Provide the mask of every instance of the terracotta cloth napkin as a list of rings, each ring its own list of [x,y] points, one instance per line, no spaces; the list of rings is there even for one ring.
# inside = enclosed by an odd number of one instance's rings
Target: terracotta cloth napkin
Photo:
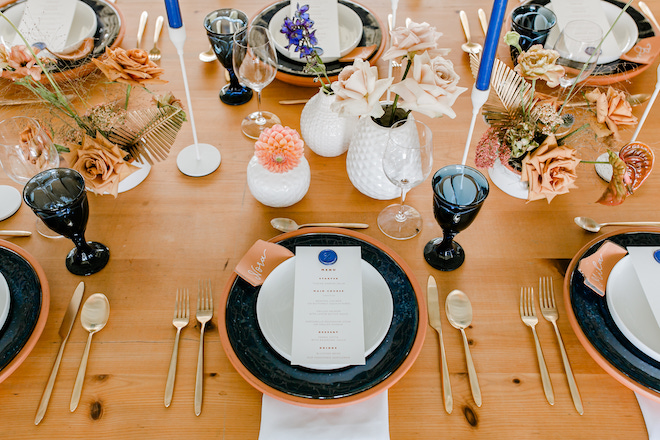
[[[259,440],[389,440],[388,399],[386,390],[379,394],[364,401],[350,405],[336,408],[312,408],[302,407],[286,403],[263,394]]]
[[[649,440],[660,440],[660,402],[655,401],[635,393],[637,399],[645,421],[649,438]]]

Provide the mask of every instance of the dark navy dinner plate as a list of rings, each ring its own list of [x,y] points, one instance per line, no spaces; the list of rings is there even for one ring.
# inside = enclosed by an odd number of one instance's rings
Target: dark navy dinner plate
[[[279,399],[302,405],[341,405],[363,399],[386,389],[400,379],[412,364],[421,349],[426,329],[425,318],[420,323],[420,317],[426,316],[426,306],[420,295],[420,287],[404,262],[395,254],[371,238],[353,231],[329,228],[315,228],[315,232],[298,231],[276,237],[273,241],[295,252],[295,246],[360,246],[362,250],[362,259],[371,264],[385,279],[392,295],[393,305],[393,315],[390,327],[383,341],[366,359],[366,364],[351,366],[335,370],[316,370],[293,365],[281,356],[270,346],[261,332],[257,319],[256,306],[259,289],[234,274],[226,287],[219,314],[221,320],[220,331],[224,349],[237,370],[252,386]]]
[[[583,276],[578,270],[579,262],[597,251],[604,241],[609,240],[624,247],[633,246],[660,246],[660,230],[651,228],[620,231],[598,237],[586,245],[572,260],[565,278],[564,293],[568,317],[580,341],[597,363],[616,379],[626,386],[660,402],[660,365],[660,363],[645,354],[624,336],[614,321],[608,307],[606,298],[598,295],[585,285]]]

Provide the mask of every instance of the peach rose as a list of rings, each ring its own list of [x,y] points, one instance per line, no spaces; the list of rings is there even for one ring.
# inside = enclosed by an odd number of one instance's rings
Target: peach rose
[[[604,131],[605,135],[613,134],[615,138],[619,139],[619,134],[618,125],[633,125],[637,124],[638,120],[632,113],[632,108],[630,104],[626,99],[626,94],[622,91],[618,91],[609,86],[606,93],[602,93],[599,89],[595,89],[585,94],[587,101],[595,103],[596,107],[598,123],[603,124],[608,128]]]
[[[427,22],[419,23],[411,22],[405,27],[399,27],[391,32],[392,43],[390,48],[386,52],[383,57],[385,60],[389,60],[401,57],[406,55],[410,57],[414,54],[429,50],[436,51],[441,55],[448,55],[449,49],[438,49],[437,44],[438,39],[442,36],[442,33],[436,32],[436,28],[431,26]]]
[[[110,81],[115,81],[138,86],[149,83],[156,84],[163,84],[168,82],[158,78],[164,70],[148,59],[148,54],[145,50],[137,49],[125,50],[121,48],[112,49],[106,47],[106,56],[100,60],[95,58],[92,60]]]
[[[411,73],[405,80],[392,86],[390,90],[400,96],[399,104],[402,108],[419,112],[433,118],[446,115],[453,119],[456,115],[451,107],[459,95],[467,89],[457,85],[460,78],[454,70],[452,62],[440,56],[431,59],[428,51],[414,56]]]
[[[513,69],[524,78],[531,80],[544,79],[549,87],[553,88],[559,85],[559,80],[565,73],[564,67],[554,64],[559,57],[558,51],[544,49],[542,45],[538,44],[533,46],[528,50],[520,54],[517,59],[518,64]]]
[[[64,154],[71,168],[81,173],[89,189],[98,194],[112,194],[115,198],[118,193],[119,182],[138,169],[123,159],[128,154],[97,132],[96,139],[84,134],[82,145],[67,144],[71,152]]]
[[[580,161],[575,155],[575,149],[563,146],[557,146],[555,135],[550,135],[537,149],[525,156],[522,162],[522,172],[521,181],[529,183],[529,190],[528,201],[538,200],[546,197],[549,204],[556,195],[568,193],[570,189],[576,188],[575,181],[577,179],[576,168]]]
[[[353,64],[345,67],[338,76],[338,80],[333,82],[331,86],[336,98],[334,103],[331,104],[331,109],[339,113],[339,115],[350,115],[354,116],[369,115],[377,118],[383,115],[384,112],[379,102],[381,97],[392,83],[393,78],[382,79],[378,80],[378,69],[367,62],[358,58]]]

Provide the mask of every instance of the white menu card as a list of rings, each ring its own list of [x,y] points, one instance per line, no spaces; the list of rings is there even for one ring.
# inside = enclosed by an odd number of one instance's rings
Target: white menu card
[[[338,364],[365,365],[365,357],[362,288],[361,247],[296,247],[292,346],[291,361],[293,365]]]
[[[660,324],[660,247],[636,246],[630,246],[626,248],[632,260],[632,264],[642,287],[656,321]]]
[[[77,0],[27,0],[22,18],[18,28],[21,33],[30,44],[41,42],[45,43],[51,52],[60,52],[64,50],[70,31],[77,3]],[[19,45],[24,44],[23,40],[17,35],[14,40],[13,45]]]
[[[310,19],[315,22],[313,27],[316,31],[315,35],[318,41],[317,46],[323,49],[322,60],[333,59],[338,59],[340,56],[340,42],[339,31],[338,8],[337,0],[305,0],[304,4],[309,5],[309,11]],[[302,3],[291,1],[290,17],[293,17],[297,5]]]

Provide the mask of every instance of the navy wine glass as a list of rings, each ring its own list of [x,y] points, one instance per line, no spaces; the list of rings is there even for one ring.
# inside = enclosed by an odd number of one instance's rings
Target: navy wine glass
[[[443,237],[434,239],[428,242],[424,249],[424,257],[431,266],[442,271],[453,271],[462,265],[465,259],[465,253],[462,247],[453,239],[457,233],[467,228],[475,219],[489,192],[489,183],[482,173],[475,169],[464,165],[449,165],[437,171],[432,178],[434,215],[443,232]]]
[[[70,251],[66,259],[66,267],[73,274],[86,276],[98,272],[108,263],[110,255],[109,249],[103,244],[96,242],[87,242],[84,237],[89,215],[89,207],[84,180],[81,174],[70,168],[54,168],[42,172],[31,178],[26,184],[23,191],[23,198],[25,202],[33,211],[50,229],[72,240],[76,247]]]
[[[247,26],[248,22],[248,18],[246,14],[236,9],[228,8],[224,8],[212,12],[207,15],[204,20],[204,25],[210,42],[215,54],[220,62],[229,74],[230,82],[221,89],[219,95],[222,102],[229,105],[239,105],[247,103],[252,98],[253,92],[250,88],[241,85],[233,69],[233,37],[235,32]]]

